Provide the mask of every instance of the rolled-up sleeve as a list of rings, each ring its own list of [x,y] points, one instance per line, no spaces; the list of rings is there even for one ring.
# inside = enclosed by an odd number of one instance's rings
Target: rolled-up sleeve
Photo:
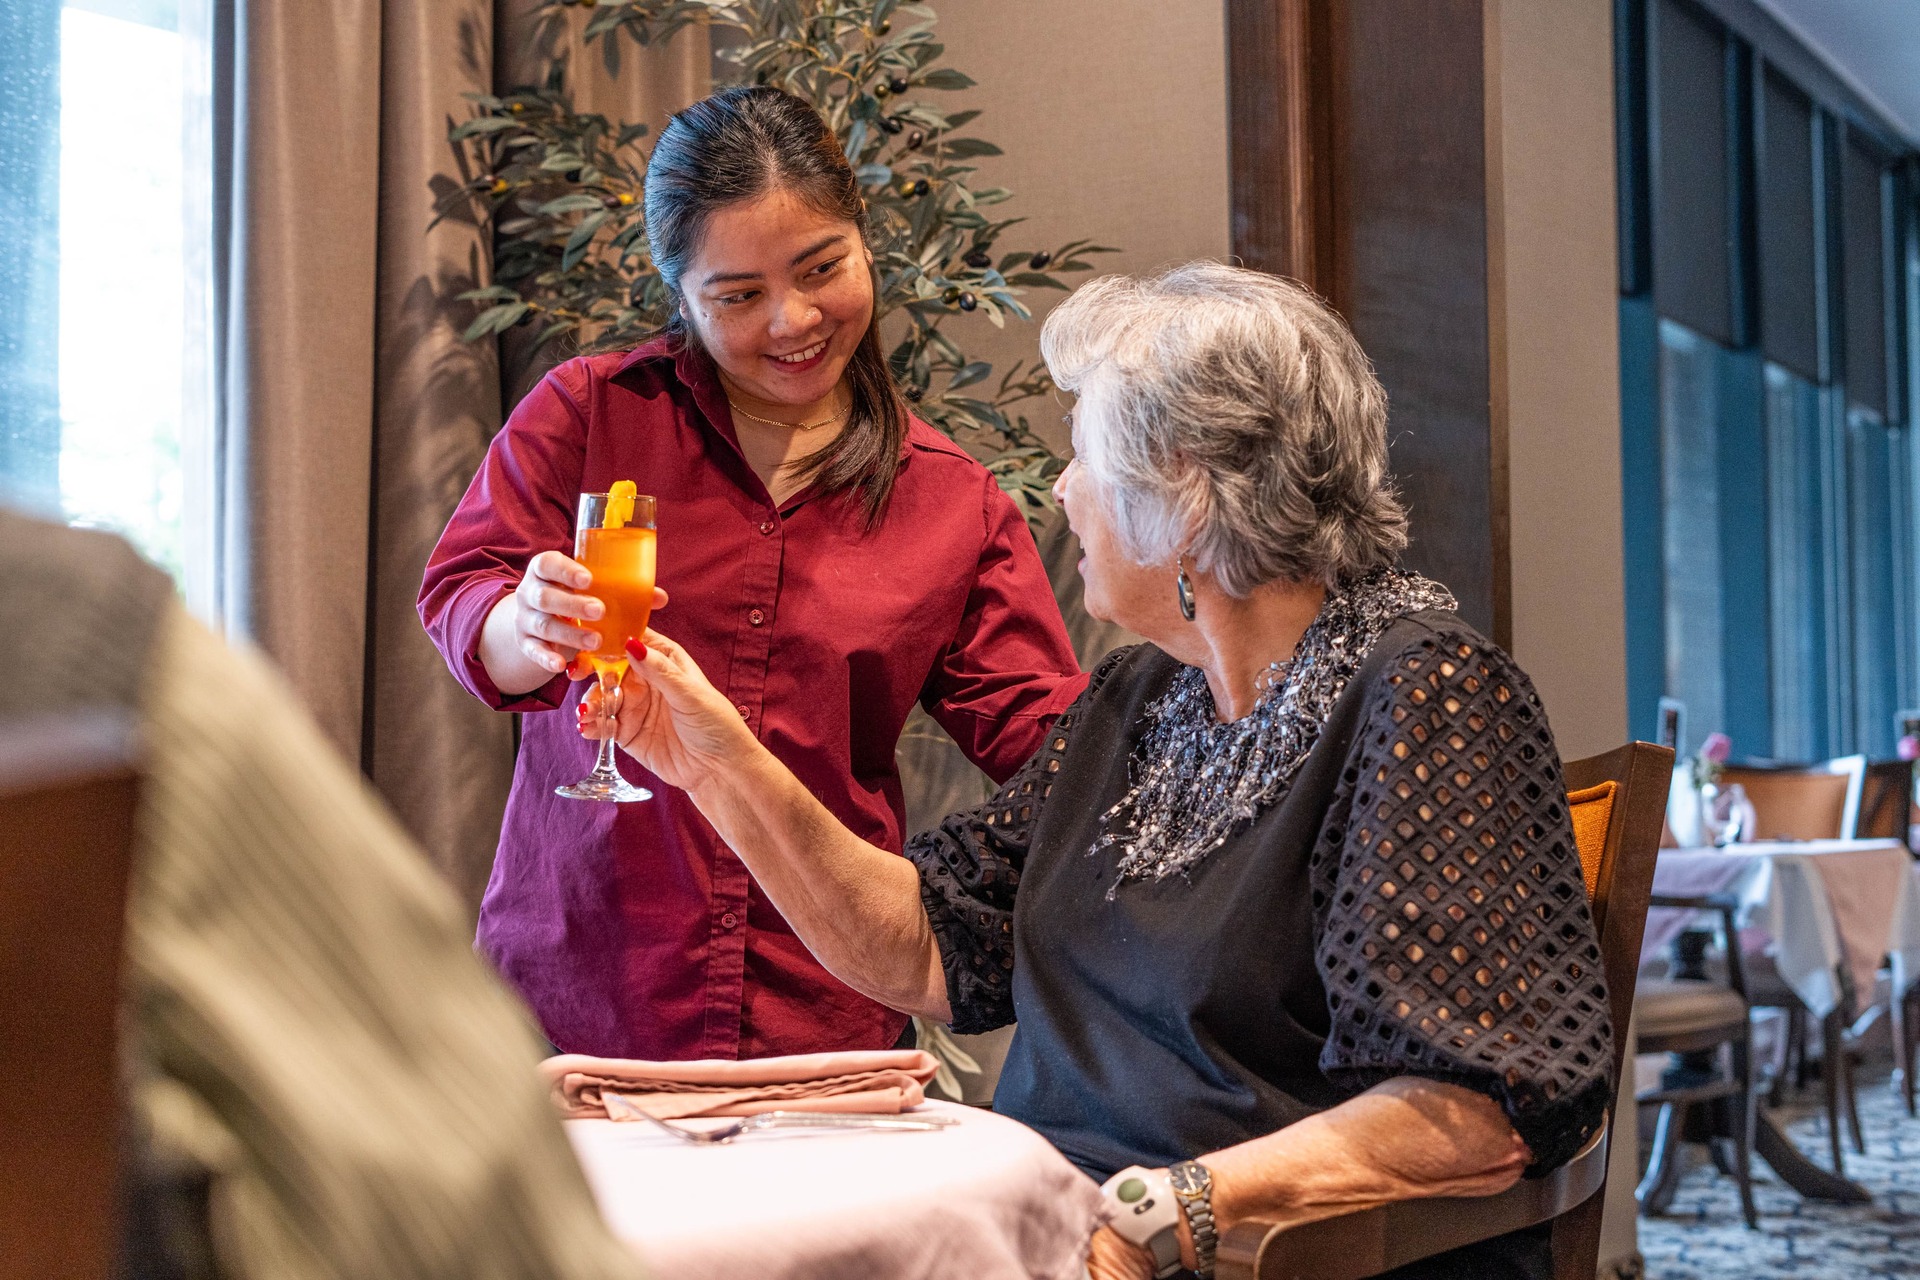
[[[1049,581],[1028,528],[1012,502],[989,477],[983,476],[982,509],[985,536],[961,623],[928,679],[920,701],[931,716],[948,732],[970,760],[997,782],[1004,781],[1038,749],[1052,721],[1086,688]]]
[[[477,651],[486,618],[500,599],[515,587],[533,556],[544,550],[571,551],[575,500],[584,468],[587,426],[579,395],[567,382],[578,370],[570,363],[554,369],[522,400],[491,444],[484,461],[446,527],[428,563],[416,605],[429,636],[460,683],[488,706],[507,711],[546,710],[560,705],[568,689],[565,675],[558,675],[538,689],[520,696],[503,694],[488,676]]]
[[[1316,943],[1316,960],[1328,995],[1332,1023],[1320,1065],[1330,1080],[1359,1090],[1403,1074],[1431,1078],[1485,1093],[1499,1103],[1544,1172],[1567,1161],[1601,1123],[1611,1096],[1611,1026],[1599,944],[1586,897],[1557,755],[1542,707],[1525,675],[1500,651],[1464,634],[1426,636],[1399,655],[1374,697],[1347,776],[1354,780],[1350,807],[1330,813],[1315,887],[1323,917]]]

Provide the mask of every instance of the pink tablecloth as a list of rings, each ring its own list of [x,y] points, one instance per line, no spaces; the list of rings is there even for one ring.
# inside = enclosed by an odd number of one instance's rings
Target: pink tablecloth
[[[1899,842],[1878,840],[1796,842],[1758,842],[1725,849],[1662,850],[1656,868],[1654,887],[1657,893],[1684,895],[1730,892],[1742,902],[1742,923],[1756,928],[1779,964],[1783,976],[1818,1015],[1839,1000],[1830,975],[1844,962],[1860,999],[1871,999],[1877,967],[1891,953],[1911,964],[1920,953],[1920,886],[1915,882],[1911,857]],[[1657,956],[1686,923],[1685,913],[1656,909],[1649,915],[1642,956],[1643,963]]]
[[[926,1133],[765,1133],[722,1147],[692,1148],[646,1125],[598,1120],[567,1121],[566,1127],[606,1221],[642,1255],[656,1280],[733,1277],[773,1280],[909,1277],[931,1280],[1065,1280],[1080,1276],[1086,1245],[1102,1209],[1098,1188],[1033,1130],[990,1112],[932,1101],[924,1108],[960,1118],[955,1128]]]

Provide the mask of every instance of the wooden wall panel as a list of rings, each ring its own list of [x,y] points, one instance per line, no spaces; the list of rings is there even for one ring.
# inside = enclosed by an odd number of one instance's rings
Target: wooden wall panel
[[[1389,395],[1393,469],[1413,514],[1408,565],[1446,582],[1460,599],[1464,616],[1504,644],[1510,637],[1504,402],[1494,395],[1496,352],[1490,344],[1486,31],[1482,0],[1228,0],[1231,185],[1235,252],[1249,265],[1305,278],[1344,314],[1373,360]]]
[[[1331,265],[1329,293],[1372,358],[1389,395],[1393,468],[1413,515],[1409,565],[1446,583],[1460,599],[1463,616],[1505,645],[1510,642],[1504,484],[1505,450],[1492,412],[1488,309],[1488,236],[1483,14],[1480,0],[1337,0],[1330,4]]]

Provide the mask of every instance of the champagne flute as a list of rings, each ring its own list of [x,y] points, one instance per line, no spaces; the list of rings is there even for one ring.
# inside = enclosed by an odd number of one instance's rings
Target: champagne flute
[[[656,557],[655,498],[621,493],[582,493],[579,503],[574,557],[592,574],[587,590],[604,604],[603,616],[595,621],[575,620],[575,625],[599,633],[600,646],[586,656],[600,685],[605,713],[617,722],[622,697],[621,685],[628,668],[626,642],[644,635],[653,603]],[[651,800],[653,793],[624,779],[616,769],[616,741],[612,734],[599,742],[593,770],[579,782],[556,788],[556,794],[569,798],[614,802]],[[620,509],[630,502],[630,512]]]

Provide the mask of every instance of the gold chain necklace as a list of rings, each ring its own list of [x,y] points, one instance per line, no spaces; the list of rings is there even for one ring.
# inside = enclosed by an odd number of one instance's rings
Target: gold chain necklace
[[[833,416],[811,423],[791,423],[764,417],[745,409],[728,397],[729,406],[734,412],[760,423],[798,432],[810,431],[837,421],[840,415],[837,411]]]

